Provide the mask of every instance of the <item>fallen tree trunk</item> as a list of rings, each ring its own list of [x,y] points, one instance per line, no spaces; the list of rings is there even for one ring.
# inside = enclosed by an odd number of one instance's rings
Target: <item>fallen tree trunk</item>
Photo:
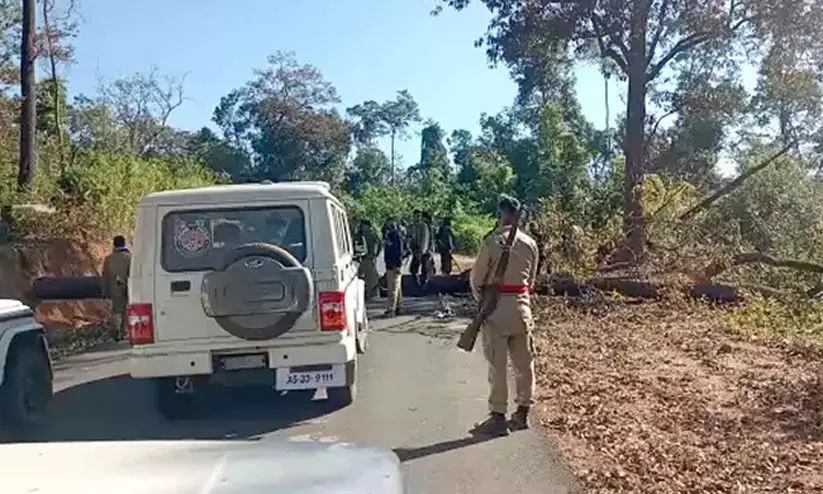
[[[103,282],[101,277],[97,276],[78,276],[76,277],[42,277],[34,280],[32,287],[32,295],[37,301],[54,300],[103,299]]]
[[[774,267],[780,267],[821,274],[823,274],[823,265],[801,260],[775,258],[766,254],[758,252],[742,253],[734,255],[731,260],[719,261],[711,264],[705,268],[699,273],[700,281],[709,282],[713,278],[730,268],[736,266],[755,263],[764,264]]]
[[[536,285],[535,292],[542,295],[581,297],[593,290],[610,293],[615,292],[627,297],[649,299],[660,298],[667,289],[680,289],[693,298],[706,299],[715,302],[738,302],[743,300],[738,288],[730,285],[707,283],[698,283],[684,287],[669,286],[651,282],[622,278],[593,278],[580,281],[571,277],[551,278],[543,275]],[[101,278],[97,276],[83,277],[38,278],[33,285],[32,295],[37,301],[58,300],[103,299]],[[463,275],[434,275],[425,286],[420,286],[412,275],[403,275],[401,279],[401,288],[403,297],[418,297],[442,294],[457,295],[470,295],[469,276]],[[385,276],[380,279],[380,295],[386,297]],[[769,290],[758,290],[766,295],[770,295]],[[758,287],[746,287],[757,291]]]
[[[698,283],[683,287],[670,286],[652,282],[621,278],[593,278],[585,280],[577,280],[571,277],[551,278],[544,276],[536,283],[535,293],[542,295],[582,297],[594,290],[611,293],[615,292],[627,297],[649,299],[661,298],[667,289],[683,289],[687,295],[693,298],[725,303],[742,301],[742,296],[736,287],[729,285],[706,283]],[[402,278],[402,293],[404,297],[416,297],[442,294],[457,295],[468,295],[470,290],[468,277],[459,275],[436,275],[423,287],[419,286],[413,276],[405,274]],[[381,295],[386,296],[384,277],[381,281]]]
[[[687,295],[696,299],[704,299],[714,302],[728,303],[741,301],[742,297],[737,288],[729,285],[706,283],[697,283],[683,287],[669,286],[652,282],[617,278],[592,278],[583,281],[579,281],[569,278],[546,281],[538,284],[535,291],[539,294],[561,296],[580,297],[592,289],[610,293],[614,292],[627,297],[650,299],[656,299],[661,298],[667,289],[677,289],[684,290]]]

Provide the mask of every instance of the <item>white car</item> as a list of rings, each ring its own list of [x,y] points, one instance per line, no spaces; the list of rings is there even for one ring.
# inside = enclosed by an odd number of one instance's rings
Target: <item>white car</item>
[[[138,208],[129,282],[128,326],[131,346],[130,373],[133,378],[156,380],[158,410],[169,418],[177,418],[191,411],[198,388],[207,384],[227,385],[264,384],[278,391],[326,389],[328,400],[337,407],[349,404],[354,400],[357,354],[366,350],[369,327],[365,309],[364,284],[358,276],[346,211],[325,182],[288,182],[220,186],[154,193],[141,198]]]
[[[396,454],[386,449],[338,442],[296,441],[279,438],[264,438],[259,440],[181,441],[116,441],[25,443],[0,445],[0,475],[3,479],[3,493],[72,494],[143,494],[188,494],[222,492],[257,494],[350,494],[354,493],[401,494],[408,492],[405,472]]]
[[[18,300],[0,299],[0,428],[8,432],[21,432],[41,424],[46,418],[47,406],[52,396],[53,389],[52,384],[53,374],[44,327],[35,321],[33,310]]]

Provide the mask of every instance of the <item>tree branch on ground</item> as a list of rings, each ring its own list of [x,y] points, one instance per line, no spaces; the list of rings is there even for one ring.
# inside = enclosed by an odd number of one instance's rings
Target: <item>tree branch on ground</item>
[[[823,274],[823,265],[806,261],[791,259],[784,259],[776,258],[764,253],[756,252],[750,253],[742,253],[734,255],[731,259],[717,261],[712,263],[693,276],[695,280],[708,283],[716,276],[724,272],[733,267],[751,263],[763,264],[774,267],[794,269],[795,270]]]
[[[746,179],[761,171],[773,163],[797,145],[796,141],[792,141],[787,144],[779,151],[759,164],[750,168],[693,207],[681,215],[679,219],[682,221],[688,221],[701,211],[706,209],[718,200],[727,195],[742,185]]]

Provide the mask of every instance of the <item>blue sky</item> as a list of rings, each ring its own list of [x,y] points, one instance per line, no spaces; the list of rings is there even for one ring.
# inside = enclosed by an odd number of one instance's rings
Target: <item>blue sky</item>
[[[192,130],[208,124],[219,98],[251,78],[253,68],[264,66],[267,56],[277,50],[294,51],[299,61],[317,66],[339,91],[344,108],[368,99],[380,101],[391,98],[398,89],[408,89],[419,103],[422,117],[438,120],[447,132],[462,127],[476,132],[481,112],[495,113],[512,102],[516,88],[504,68],[490,70],[483,51],[472,44],[485,30],[490,14],[480,5],[459,13],[447,10],[439,18],[428,15],[436,0],[139,0],[80,0],[82,19],[76,45],[76,64],[69,69],[71,94],[95,92],[98,74],[111,78],[147,70],[154,65],[167,74],[186,75],[187,102],[173,116],[171,124]],[[594,68],[578,69],[578,94],[586,116],[600,127],[604,120],[604,92],[602,79]],[[397,147],[405,165],[413,165],[419,158],[419,139],[415,136]],[[611,100],[612,116],[622,111],[621,96],[613,89]]]

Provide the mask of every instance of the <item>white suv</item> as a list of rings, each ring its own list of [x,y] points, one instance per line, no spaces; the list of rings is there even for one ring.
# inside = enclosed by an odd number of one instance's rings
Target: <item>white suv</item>
[[[326,389],[329,402],[342,407],[354,400],[357,354],[366,350],[368,331],[363,282],[359,277],[345,208],[324,182],[288,182],[221,186],[155,193],[145,196],[139,203],[129,282],[128,324],[131,345],[130,373],[133,378],[152,378],[156,382],[158,408],[167,418],[177,418],[190,411],[199,387],[208,384],[229,385],[264,384],[278,391]]]

